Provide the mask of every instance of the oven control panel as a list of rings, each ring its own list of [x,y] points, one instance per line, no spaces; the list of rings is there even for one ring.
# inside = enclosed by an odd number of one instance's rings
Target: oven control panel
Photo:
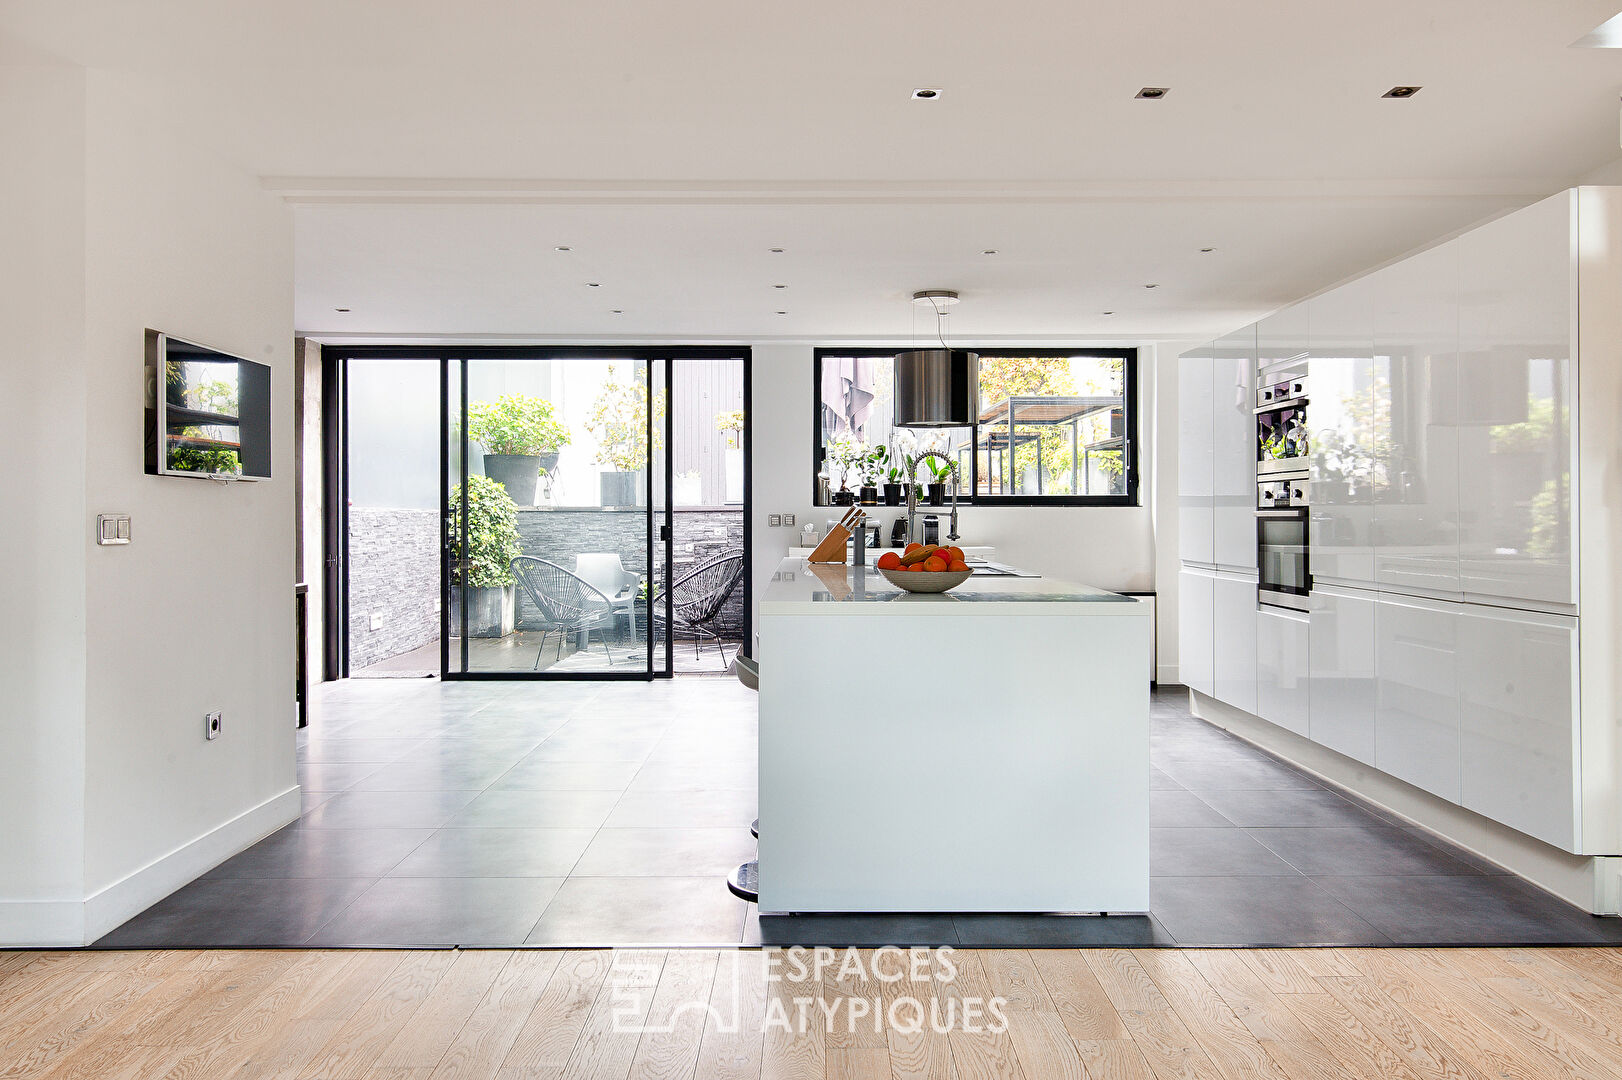
[[[1273,478],[1257,484],[1257,509],[1261,510],[1295,508],[1310,506],[1310,482],[1305,476],[1294,478]]]

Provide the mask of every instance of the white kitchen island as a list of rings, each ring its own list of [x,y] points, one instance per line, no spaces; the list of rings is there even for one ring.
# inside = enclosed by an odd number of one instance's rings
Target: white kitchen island
[[[975,577],[945,595],[905,594],[872,570],[785,559],[761,599],[759,625],[759,903],[763,912],[1141,912],[1149,910],[1149,689],[1141,661],[1149,645],[1149,610],[1128,597],[1046,578]]]

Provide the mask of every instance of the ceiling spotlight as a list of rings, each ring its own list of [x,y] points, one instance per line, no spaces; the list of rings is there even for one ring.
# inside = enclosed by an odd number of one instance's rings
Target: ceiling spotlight
[[[600,287],[600,283],[596,282],[586,282],[587,287],[596,288]]]
[[[997,249],[986,249],[982,251],[982,255],[994,255],[998,254]]]
[[[772,288],[780,290],[788,288],[786,284],[776,284]]]
[[[1405,86],[1399,85],[1392,88],[1381,96],[1387,98],[1403,99],[1410,98],[1417,94],[1423,88],[1419,86]]]
[[[1116,313],[1113,311],[1103,311],[1102,314],[1104,316],[1112,316]]]
[[[1150,283],[1143,286],[1147,289],[1154,289],[1158,287],[1158,284],[1154,283]]]
[[[1199,249],[1201,253],[1213,253],[1216,249],[1213,247],[1206,247]]]
[[[1169,87],[1144,87],[1139,90],[1135,96],[1137,99],[1158,100],[1163,99],[1169,92]]]
[[[776,315],[781,316],[786,316],[789,312],[783,310],[776,311]]]
[[[348,313],[352,310],[348,307],[338,307],[333,310],[339,313]]]
[[[554,250],[558,252],[569,252],[571,249],[571,247],[564,245],[556,246]]]
[[[912,100],[933,100],[938,99],[942,92],[940,88],[920,87],[922,88],[914,88],[911,93]]]
[[[612,314],[619,315],[623,314],[623,309],[612,309],[611,312]]]
[[[774,247],[769,249],[769,253],[783,253],[784,249],[780,247]]]

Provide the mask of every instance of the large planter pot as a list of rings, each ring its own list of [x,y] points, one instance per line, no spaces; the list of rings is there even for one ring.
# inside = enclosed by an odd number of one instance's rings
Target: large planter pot
[[[724,452],[725,490],[725,502],[729,504],[739,504],[743,503],[744,473],[743,449],[728,447]]]
[[[461,633],[462,605],[464,594],[467,599],[467,633],[469,637],[498,638],[513,633],[515,618],[515,586],[466,588],[454,587],[450,589],[449,622],[452,635],[457,636]]]
[[[485,475],[501,485],[515,504],[521,507],[534,506],[540,471],[543,466],[542,456],[535,455],[487,454],[483,458]]]
[[[639,505],[639,492],[642,476],[641,472],[624,472],[614,471],[600,473],[600,504],[604,507],[633,507]]]

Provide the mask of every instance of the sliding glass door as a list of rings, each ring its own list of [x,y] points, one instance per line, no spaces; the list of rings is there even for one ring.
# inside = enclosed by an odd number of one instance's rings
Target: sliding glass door
[[[647,677],[668,669],[668,649],[653,613],[653,601],[666,559],[669,508],[657,459],[669,441],[665,362],[629,355],[546,353],[526,354],[504,351],[447,358],[444,362],[445,627],[442,670],[451,676],[488,675],[578,678]]]

